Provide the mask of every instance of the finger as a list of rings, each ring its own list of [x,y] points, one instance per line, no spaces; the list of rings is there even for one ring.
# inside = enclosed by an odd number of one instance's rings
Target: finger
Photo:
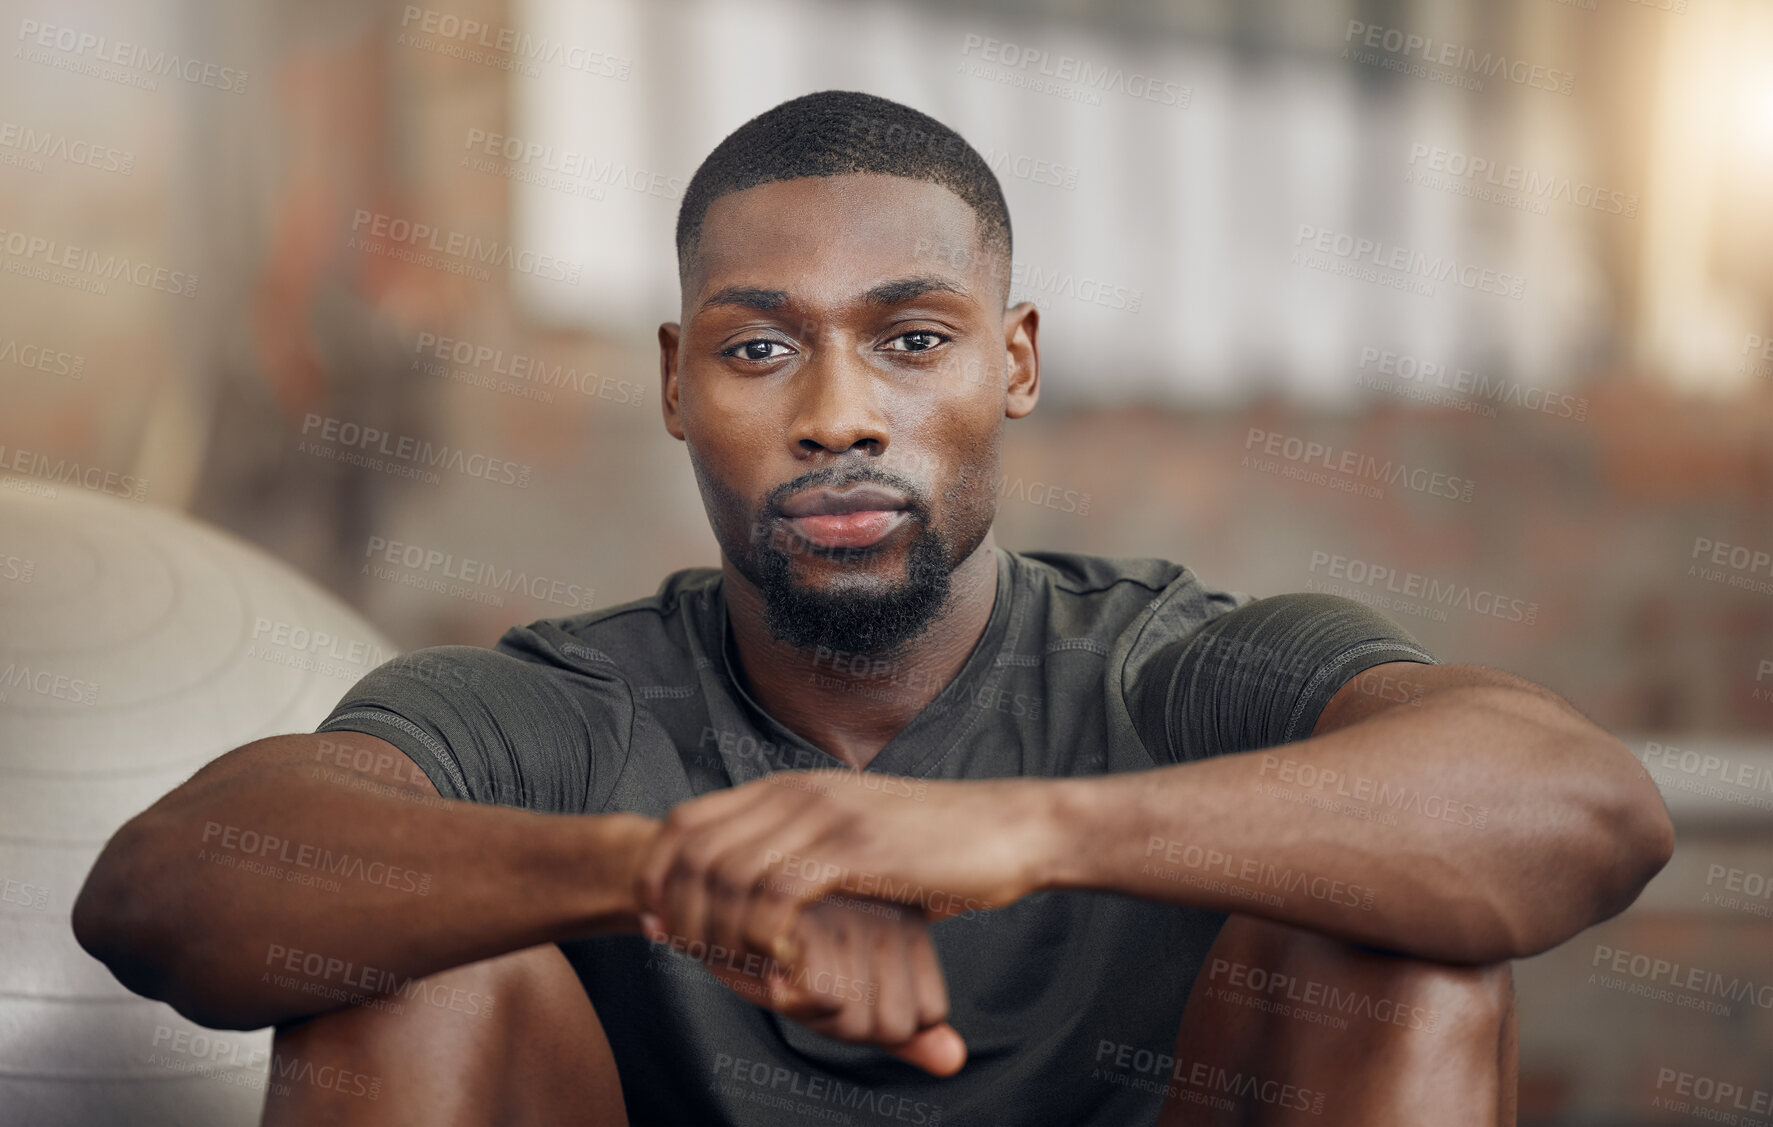
[[[862,981],[869,972],[870,947],[858,924],[856,914],[828,903],[817,906],[831,955],[830,963],[833,973],[826,977],[813,977],[808,986],[838,1004],[840,1008],[833,1019],[836,1029],[831,1035],[850,1042],[871,1042],[875,1040],[873,1008],[878,994],[878,987],[871,993],[867,988],[873,984]]]
[[[825,913],[815,912],[803,918],[796,930],[795,939],[802,952],[801,957],[788,964],[771,958],[768,963],[771,978],[784,984],[783,996],[800,1012],[822,1019],[819,1024],[806,1023],[829,1035],[835,1035],[829,1027],[843,1009],[839,1001],[814,989],[817,983],[830,981],[842,972],[844,934]]]
[[[944,975],[934,943],[934,937],[927,922],[915,920],[916,933],[908,942],[907,953],[912,972],[914,993],[917,1003],[917,1024],[920,1029],[930,1027],[945,1021],[948,1016],[949,1002]]]
[[[719,881],[731,878],[720,863],[728,852],[748,839],[769,837],[783,812],[773,807],[745,809],[728,818],[686,833],[663,883],[659,913],[673,932],[691,940],[711,941],[706,922],[712,902],[718,898],[730,901],[748,899],[749,890],[717,885]],[[731,872],[744,872],[742,865]],[[762,871],[759,864],[752,871]]]
[[[910,949],[916,938],[916,933],[902,918],[905,914],[899,906],[878,902],[868,907],[877,918],[873,924],[875,960],[871,977],[879,984],[878,999],[875,1008],[875,1022],[878,1040],[883,1044],[896,1044],[911,1039],[920,1029],[914,971]]]
[[[952,1026],[945,1022],[921,1031],[903,1044],[883,1046],[888,1053],[936,1076],[947,1077],[959,1072],[967,1060],[967,1047],[960,1035]]]
[[[784,831],[778,823],[767,823],[745,838],[732,841],[713,865],[707,880],[707,913],[704,925],[711,942],[731,950],[746,951],[746,926],[761,885],[772,879],[769,868],[785,854],[779,847]],[[758,955],[785,956],[781,961],[792,962],[793,951],[774,951],[767,947],[749,948]],[[734,836],[747,827],[735,824]]]
[[[825,826],[801,824],[787,828],[779,840],[781,859],[769,866],[762,881],[753,888],[742,926],[743,943],[751,949],[791,961],[794,953],[782,946],[782,940],[792,941],[793,928],[804,907],[840,890],[848,869],[828,857],[835,849],[821,849],[819,843],[830,840]]]
[[[841,889],[849,870],[832,859],[838,851],[832,841],[835,825],[826,818],[810,814],[782,825],[771,844],[777,859],[766,867],[761,879],[752,887],[741,925],[741,945],[788,962],[794,961],[793,932],[803,907]]]
[[[657,908],[662,902],[666,880],[684,843],[700,829],[762,804],[776,804],[782,801],[779,791],[762,789],[754,782],[739,787],[710,793],[679,804],[668,812],[661,828],[638,871],[636,879],[637,892],[643,906]]]

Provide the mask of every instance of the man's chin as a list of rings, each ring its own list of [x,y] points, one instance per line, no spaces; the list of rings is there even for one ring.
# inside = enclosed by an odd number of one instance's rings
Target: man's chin
[[[871,553],[864,558],[843,560],[778,557],[762,569],[758,586],[764,599],[766,624],[774,639],[808,651],[822,649],[858,654],[882,654],[901,647],[925,631],[941,610],[950,590],[950,573],[939,544],[926,541],[910,552]]]

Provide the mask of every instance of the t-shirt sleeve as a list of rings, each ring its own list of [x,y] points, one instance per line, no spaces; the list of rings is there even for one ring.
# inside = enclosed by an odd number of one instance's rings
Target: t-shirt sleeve
[[[1254,600],[1216,618],[1159,651],[1146,666],[1129,699],[1130,711],[1149,747],[1176,763],[1277,746],[1307,738],[1330,699],[1347,681],[1373,665],[1397,661],[1437,664],[1436,659],[1415,639],[1386,616],[1352,599],[1320,593],[1291,593]]]
[[[414,651],[378,666],[351,688],[316,732],[352,731],[386,739],[413,760],[445,798],[513,806],[549,813],[593,813],[614,783],[629,746],[634,717],[632,692],[617,675],[552,669],[498,650],[466,646],[442,646]]]

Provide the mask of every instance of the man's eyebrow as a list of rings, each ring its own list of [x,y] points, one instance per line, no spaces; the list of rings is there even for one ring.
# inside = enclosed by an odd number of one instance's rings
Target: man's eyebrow
[[[915,276],[882,283],[868,290],[864,296],[865,302],[878,305],[895,305],[905,303],[930,292],[950,292],[964,297],[972,295],[959,284],[934,276]]]
[[[767,312],[777,310],[787,303],[788,295],[785,291],[746,286],[729,286],[718,291],[703,302],[701,308],[705,309],[713,306],[726,305],[738,306]]]

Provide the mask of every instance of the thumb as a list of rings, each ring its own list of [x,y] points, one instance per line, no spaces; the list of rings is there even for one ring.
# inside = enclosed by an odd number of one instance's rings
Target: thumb
[[[957,1031],[949,1024],[945,1022],[924,1029],[902,1044],[883,1047],[891,1054],[931,1074],[942,1077],[952,1076],[962,1068],[967,1058],[966,1044]]]

